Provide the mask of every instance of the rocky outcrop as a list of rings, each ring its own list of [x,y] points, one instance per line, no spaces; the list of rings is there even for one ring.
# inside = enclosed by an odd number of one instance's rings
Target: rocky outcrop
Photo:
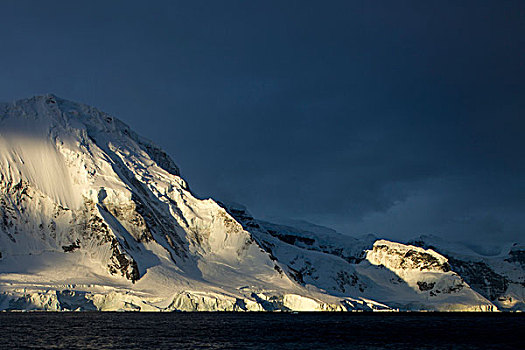
[[[406,245],[383,240],[378,240],[373,245],[373,249],[367,253],[367,260],[376,265],[382,265],[392,270],[412,270],[416,269],[420,271],[431,271],[446,272],[450,271],[450,265],[445,257],[429,249],[427,250],[414,246]]]
[[[462,277],[467,284],[474,290],[482,295],[502,309],[513,310],[523,308],[525,301],[525,296],[523,288],[525,285],[525,272],[523,268],[523,249],[518,244],[514,244],[509,251],[507,255],[485,256],[475,253],[467,247],[459,245],[448,249],[443,242],[444,247],[440,247],[440,242],[433,242],[429,243],[424,240],[437,240],[430,237],[423,237],[412,242],[412,244],[438,251],[448,259],[451,269]]]
[[[508,254],[508,258],[504,260],[511,263],[516,263],[520,265],[522,269],[525,268],[525,248],[524,246],[520,246],[516,243],[511,249]]]

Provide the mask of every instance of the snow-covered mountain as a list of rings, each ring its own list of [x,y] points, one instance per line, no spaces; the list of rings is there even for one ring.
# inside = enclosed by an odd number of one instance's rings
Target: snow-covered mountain
[[[193,195],[171,158],[151,142],[139,136],[121,121],[91,107],[61,99],[52,94],[0,105],[0,310],[29,309],[58,310],[140,310],[144,311],[213,310],[259,311],[268,310],[472,310],[525,309],[524,247],[516,245],[487,256],[466,246],[450,244],[433,237],[421,237],[406,245],[369,236],[356,239],[313,225],[278,225],[254,219],[242,206],[222,204],[211,199],[200,199]]]

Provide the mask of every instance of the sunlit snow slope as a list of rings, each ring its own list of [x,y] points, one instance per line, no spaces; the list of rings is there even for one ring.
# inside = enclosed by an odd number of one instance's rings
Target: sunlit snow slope
[[[523,251],[515,248],[517,261],[502,261],[498,267],[500,275],[512,267],[512,291],[499,290],[496,296],[485,293],[483,288],[472,289],[464,276],[466,265],[451,264],[452,257],[420,244],[406,245],[367,237],[359,240],[333,233],[316,232],[262,222],[252,218],[245,209],[195,197],[181,177],[178,168],[164,151],[136,134],[123,122],[91,107],[61,99],[52,94],[0,105],[0,310],[136,310],[149,311],[204,310],[266,311],[281,310],[321,310],[332,311],[392,309],[431,310],[471,310],[484,311],[523,307]]]

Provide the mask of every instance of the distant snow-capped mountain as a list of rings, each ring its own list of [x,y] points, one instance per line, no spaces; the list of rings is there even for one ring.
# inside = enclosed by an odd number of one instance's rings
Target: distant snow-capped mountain
[[[356,239],[319,226],[302,224],[297,227],[269,223],[253,218],[244,207],[195,197],[181,176],[178,168],[167,154],[151,142],[139,136],[120,120],[88,106],[47,95],[0,105],[0,310],[131,310],[154,311],[190,310],[234,310],[238,311],[305,310],[343,311],[356,310],[468,310],[487,311],[525,308],[524,248],[518,245],[508,247],[499,254],[485,256],[465,246],[444,242],[434,237],[422,237],[405,244],[378,239],[372,236]]]

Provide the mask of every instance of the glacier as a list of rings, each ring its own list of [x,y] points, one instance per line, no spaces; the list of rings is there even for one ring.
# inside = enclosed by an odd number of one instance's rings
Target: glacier
[[[92,107],[47,94],[0,105],[0,310],[99,311],[487,311],[525,310],[525,248],[517,243],[500,247],[490,254],[459,243],[447,242],[433,236],[422,236],[405,243],[388,241],[371,235],[355,238],[313,225],[276,224],[254,218],[244,206],[195,197],[170,156],[152,142],[140,136],[118,119]]]

